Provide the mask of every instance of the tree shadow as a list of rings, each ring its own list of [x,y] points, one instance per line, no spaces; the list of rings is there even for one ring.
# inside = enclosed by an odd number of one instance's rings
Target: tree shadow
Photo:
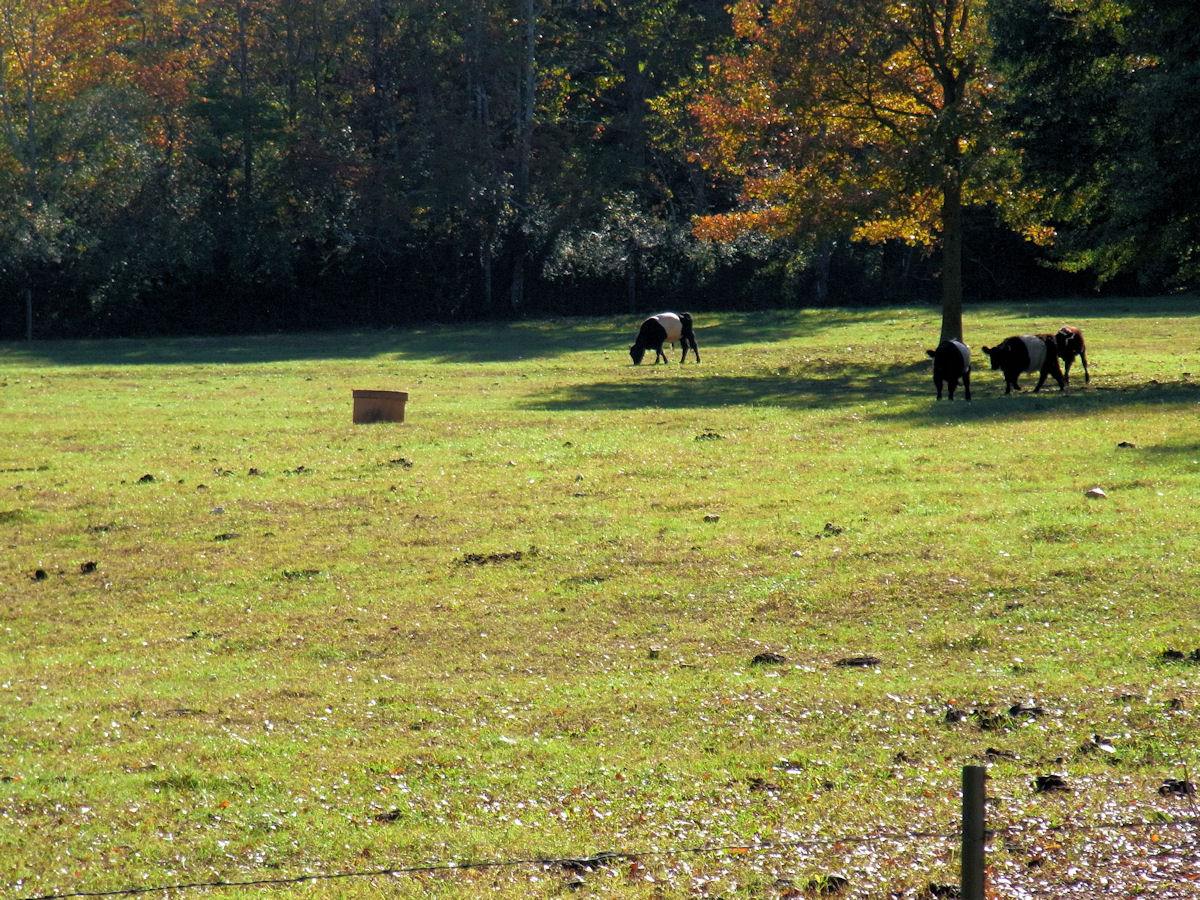
[[[1142,454],[1148,455],[1160,461],[1176,462],[1182,466],[1190,466],[1200,465],[1200,440],[1176,441],[1170,441],[1159,444],[1149,444],[1143,445],[1135,440],[1127,443],[1122,449],[1127,449]]]
[[[0,344],[0,362],[12,364],[103,365],[121,366],[223,364],[264,364],[327,359],[366,359],[383,357],[439,363],[493,363],[556,358],[571,353],[590,350],[619,353],[624,358],[644,315],[620,317],[567,317],[520,321],[477,322],[457,324],[430,324],[400,329],[220,336],[133,338],[90,340],[15,342]],[[706,347],[728,349],[772,339],[781,341],[811,335],[866,321],[913,314],[911,309],[871,308],[857,309],[787,310],[697,314],[697,337],[702,357]]]
[[[961,388],[956,401],[936,401],[931,395],[929,404],[887,408],[873,412],[873,417],[919,425],[940,425],[952,419],[960,421],[1012,421],[1047,416],[1061,422],[1102,414],[1107,410],[1131,406],[1193,406],[1200,401],[1200,382],[1185,378],[1175,381],[1153,381],[1131,384],[1097,384],[1095,378],[1090,386],[1074,386],[1065,393],[1052,386],[1035,393],[1031,387],[1005,396],[1001,376],[996,372],[999,382],[982,384],[977,377],[973,377],[973,400],[968,404],[961,399]]]
[[[140,365],[263,364],[332,359],[368,359],[382,357],[438,362],[502,362],[557,355],[578,350],[581,345],[603,342],[613,344],[613,327],[600,320],[571,320],[562,322],[475,323],[468,325],[430,325],[401,329],[239,336],[53,341],[0,345],[0,362],[16,363],[22,360],[42,364],[135,366]]]
[[[1047,322],[1061,320],[1062,324],[1080,324],[1090,320],[1117,319],[1133,317],[1193,317],[1200,314],[1200,304],[1195,293],[1169,295],[1157,295],[1143,298],[1133,297],[1071,298],[1055,300],[1039,300],[1022,303],[1014,302],[987,304],[994,311],[1006,311],[1009,315]]]
[[[623,359],[645,314],[615,317],[563,317],[532,320],[434,324],[380,330],[134,339],[11,342],[0,344],[0,363],[12,365],[146,365],[261,364],[338,359],[392,358],[437,363],[498,363],[537,359],[552,360],[574,352],[612,352]],[[928,318],[929,347],[936,342],[938,310],[933,307],[873,306],[695,313],[697,338],[702,360],[707,351],[733,352],[743,346],[761,346],[766,342],[812,337],[843,328],[920,316]],[[1073,321],[1087,325],[1088,320],[1131,316],[1200,316],[1194,294],[1148,300],[1061,301],[1024,305],[997,305],[990,311],[1041,320]],[[851,390],[869,375],[853,371],[844,387]],[[791,392],[764,384],[769,395],[786,399]],[[817,386],[813,396],[836,393],[836,386]],[[876,378],[885,378],[887,373],[874,372]],[[801,386],[799,396],[809,393]]]
[[[952,422],[1015,421],[1047,416],[1060,420],[1091,416],[1109,409],[1133,405],[1195,406],[1200,400],[1200,382],[1188,379],[1127,384],[1076,386],[1064,393],[1053,386],[1034,393],[1031,387],[1005,396],[1001,374],[994,380],[973,379],[973,401],[965,401],[961,385],[954,400],[936,400],[929,359],[883,365],[829,364],[820,370],[795,373],[788,371],[708,375],[702,364],[628,370],[623,377],[557,388],[525,403],[527,408],[549,411],[637,410],[642,409],[684,410],[761,405],[800,410],[863,406],[863,418],[935,427]]]
[[[929,367],[919,362],[889,366],[838,366],[836,370],[815,375],[783,373],[707,374],[702,365],[674,366],[669,370],[630,373],[625,377],[558,388],[526,403],[527,408],[549,411],[670,409],[675,410],[718,408],[728,406],[766,405],[797,409],[810,409],[878,402],[880,396],[896,392],[896,384],[913,381],[917,372]]]

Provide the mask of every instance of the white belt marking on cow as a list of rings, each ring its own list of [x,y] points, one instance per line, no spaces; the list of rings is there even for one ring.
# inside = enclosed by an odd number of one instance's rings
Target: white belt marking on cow
[[[1040,372],[1046,360],[1047,349],[1045,341],[1037,337],[1025,335],[1019,338],[1025,346],[1029,356],[1029,365],[1024,369],[1024,373],[1031,373]]]
[[[665,341],[673,344],[681,338],[682,334],[682,324],[680,319],[675,313],[663,313],[652,317],[656,320],[663,326],[666,332],[666,336]]]
[[[964,372],[970,372],[970,356],[969,349],[963,342],[956,339],[951,339],[951,342],[959,352],[962,359]]]

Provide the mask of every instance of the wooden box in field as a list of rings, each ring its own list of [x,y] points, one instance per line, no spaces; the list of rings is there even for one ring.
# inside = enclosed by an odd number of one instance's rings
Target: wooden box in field
[[[369,390],[353,390],[353,423],[364,424],[380,422],[403,422],[408,393],[401,391]]]

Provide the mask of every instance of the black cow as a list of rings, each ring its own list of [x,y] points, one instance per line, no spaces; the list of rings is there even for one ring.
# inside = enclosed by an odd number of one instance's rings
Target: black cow
[[[1085,374],[1085,384],[1090,382],[1090,376],[1086,355],[1086,347],[1082,331],[1077,327],[1067,325],[1062,327],[1055,336],[1057,354],[1063,361],[1063,372],[1064,378],[1069,385],[1069,371],[1077,356],[1081,360]]]
[[[1048,334],[1009,336],[995,348],[982,347],[982,351],[990,357],[992,370],[1001,370],[1004,374],[1007,394],[1014,390],[1021,391],[1017,380],[1022,373],[1040,373],[1035,392],[1041,389],[1048,375],[1052,375],[1061,390],[1066,390],[1066,382],[1060,367],[1055,337]]]
[[[933,361],[933,379],[936,386],[938,401],[942,398],[943,382],[948,386],[948,399],[953,400],[958,382],[961,378],[966,401],[971,401],[970,384],[970,352],[968,346],[959,339],[941,341],[936,350],[926,350],[927,354]]]
[[[693,351],[696,361],[700,360],[694,334],[692,318],[688,313],[663,312],[647,319],[641,325],[634,344],[629,349],[634,365],[639,365],[648,349],[655,349],[655,365],[660,359],[665,363],[669,362],[663,350],[663,343],[682,342],[683,353],[681,364],[686,361],[689,348]]]

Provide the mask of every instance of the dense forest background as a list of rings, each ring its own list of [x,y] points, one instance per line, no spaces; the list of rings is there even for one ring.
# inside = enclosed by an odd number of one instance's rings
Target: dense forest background
[[[781,0],[766,4],[685,0],[0,0],[0,339],[289,330],[538,315],[939,301],[939,225],[925,233],[858,201],[890,194],[920,198],[913,159],[932,172],[971,162],[962,199],[962,295],[968,302],[1110,290],[1145,293],[1194,288],[1200,274],[1200,5],[1192,0]],[[960,80],[940,85],[947,101],[925,111],[921,63],[932,46]],[[907,52],[914,61],[911,102],[894,103],[871,72],[891,73]],[[904,117],[920,121],[936,157],[886,143]],[[790,189],[784,201],[748,191],[757,157]],[[763,229],[737,214],[782,204],[796,212]],[[836,131],[841,145],[815,168],[806,154]],[[768,42],[778,51],[755,70],[733,64]],[[789,163],[777,164],[766,144],[789,147]]]

